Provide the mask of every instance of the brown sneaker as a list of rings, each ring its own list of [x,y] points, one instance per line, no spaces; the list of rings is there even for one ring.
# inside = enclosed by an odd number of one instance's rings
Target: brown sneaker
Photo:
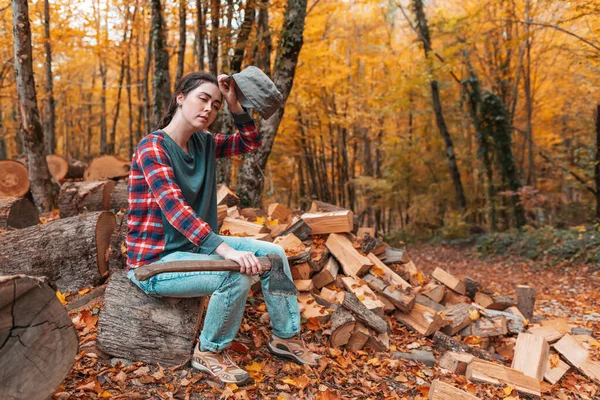
[[[317,366],[319,359],[317,355],[308,350],[303,340],[291,339],[283,339],[272,335],[270,340],[267,346],[271,353],[283,357],[292,359],[301,364],[306,364],[312,366]]]
[[[207,373],[225,383],[231,383],[240,384],[249,379],[249,374],[235,363],[229,354],[227,349],[219,353],[215,353],[208,351],[200,351],[197,344],[192,357],[191,364],[194,368]]]

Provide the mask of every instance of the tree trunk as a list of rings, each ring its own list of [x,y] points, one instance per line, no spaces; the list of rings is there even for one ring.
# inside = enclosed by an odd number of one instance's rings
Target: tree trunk
[[[524,80],[525,97],[527,117],[527,146],[528,160],[527,185],[535,185],[535,171],[533,147],[533,138],[532,123],[533,105],[531,75],[531,51],[532,37],[530,33],[530,27],[529,23],[531,20],[531,0],[526,0],[525,9],[527,23],[525,24],[526,36],[525,34],[526,46],[526,54]]]
[[[23,136],[28,162],[29,177],[31,184],[31,190],[35,204],[42,211],[51,211],[53,206],[51,178],[44,152],[44,137],[37,106],[36,91],[33,72],[31,38],[31,29],[29,20],[28,5],[26,0],[12,0],[14,43],[14,58],[17,88],[19,100],[19,111],[21,119],[21,132]]]
[[[45,39],[44,44],[46,55],[46,61],[45,65],[46,75],[46,85],[45,89],[47,98],[46,102],[47,112],[46,125],[44,129],[45,148],[46,154],[54,154],[56,142],[55,137],[55,105],[53,89],[52,56],[50,37],[50,9],[48,0],[44,0],[44,31]]]
[[[255,15],[256,0],[247,0],[244,12],[244,18],[238,34],[233,56],[230,65],[230,74],[240,72],[244,56],[245,50],[252,27]]]
[[[197,47],[198,67],[199,71],[203,71],[205,67],[204,59],[205,55],[205,35],[206,29],[205,14],[203,10],[203,4],[204,0],[196,0],[197,15],[196,40]]]
[[[303,43],[303,33],[306,14],[307,0],[288,0],[281,34],[278,49],[273,80],[283,96],[283,103],[281,108],[267,120],[262,121],[260,129],[262,140],[262,145],[257,152],[246,155],[243,165],[239,174],[237,189],[246,206],[260,207],[261,199],[264,184],[264,176],[262,171],[265,169],[279,125],[283,117],[285,104],[293,86],[293,82],[299,54]]]
[[[0,308],[0,369],[2,398],[8,400],[33,399],[50,399],[70,371],[78,351],[79,342],[77,332],[66,310],[57,297],[55,291],[46,284],[43,278],[22,275],[0,276],[0,297],[2,301]]]
[[[596,133],[596,149],[595,162],[596,160],[594,171],[595,169],[595,180],[596,190],[595,194],[596,200],[596,219],[600,221],[600,104],[598,104],[595,117]]]
[[[150,66],[152,59],[153,30],[151,26],[148,33],[148,40],[146,48],[146,53],[144,63],[143,70],[142,93],[143,99],[141,107],[143,107],[143,114],[145,134],[150,133],[154,127],[151,125],[150,118],[150,107],[149,80],[149,76]],[[139,139],[141,140],[141,136]]]
[[[185,56],[186,36],[186,16],[187,0],[180,0],[179,5],[179,42],[177,63],[177,67],[175,81],[175,85],[183,75],[184,69]]]
[[[62,185],[59,196],[58,205],[60,214],[60,218],[66,218],[89,212],[109,210],[111,201],[112,193],[116,184],[114,180],[107,180],[105,181],[86,181],[66,182]]]
[[[253,59],[255,59],[256,65],[269,76],[271,76],[271,62],[272,42],[269,28],[268,9],[268,0],[260,0],[257,25],[257,33],[256,44]]]
[[[107,66],[104,60],[101,59],[99,62],[99,66],[102,86],[101,95],[101,105],[100,128],[100,154],[106,154],[107,150],[107,111],[106,98],[107,76]]]
[[[62,292],[78,290],[83,288],[100,284],[108,274],[107,256],[109,245],[109,239],[115,228],[115,219],[111,212],[97,212],[74,217],[56,220],[42,225],[38,225],[14,231],[10,231],[0,234],[0,274],[27,274],[48,277],[50,283]]]
[[[161,0],[151,0],[152,20],[152,29],[153,45],[155,64],[153,92],[152,129],[159,129],[158,124],[167,111],[171,97],[170,79],[169,72],[169,56],[166,48],[165,35],[165,24],[161,7]]]
[[[444,141],[451,175],[455,188],[457,204],[465,212],[467,203],[456,159],[453,142],[448,130],[443,113],[438,83],[434,78],[430,82],[433,106],[439,131]],[[413,0],[413,6],[417,21],[417,26],[427,62],[430,63],[431,43],[426,17],[423,8],[423,4],[422,0]],[[431,75],[433,76],[433,67],[428,63]]]
[[[211,25],[210,38],[208,45],[209,71],[215,76],[217,76],[218,70],[218,61],[219,39],[220,13],[220,0],[210,0]]]

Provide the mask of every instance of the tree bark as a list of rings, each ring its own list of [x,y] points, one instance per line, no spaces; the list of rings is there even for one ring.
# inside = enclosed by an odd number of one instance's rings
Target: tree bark
[[[257,25],[257,34],[256,45],[253,57],[255,60],[257,66],[269,76],[271,76],[271,62],[272,42],[269,28],[268,9],[268,0],[260,0]]]
[[[11,228],[20,229],[38,224],[40,222],[37,210],[33,204],[28,199],[15,197],[8,197],[4,198],[0,198],[0,229],[6,230]]]
[[[595,194],[596,202],[596,219],[600,221],[600,103],[597,107],[595,118],[596,138],[596,144],[595,167],[594,169],[595,173],[595,180],[596,190]]]
[[[217,76],[218,70],[219,37],[220,15],[220,0],[210,0],[211,25],[210,38],[208,45],[209,71],[215,76]]]
[[[439,131],[444,141],[451,175],[453,181],[456,194],[456,200],[459,207],[466,212],[467,203],[456,158],[453,142],[448,130],[443,113],[438,82],[433,78],[430,83],[433,106]],[[428,25],[424,11],[422,0],[413,0],[413,6],[417,21],[417,27],[424,51],[426,60],[429,63],[430,54],[432,49]],[[433,76],[433,67],[428,63],[431,75]]]
[[[230,74],[240,72],[244,56],[245,50],[255,17],[256,0],[247,0],[244,12],[244,18],[238,34],[234,50],[234,53],[230,65]]]
[[[35,205],[42,211],[51,211],[53,206],[51,178],[44,152],[44,137],[37,104],[36,91],[33,72],[31,38],[31,29],[29,20],[28,5],[26,0],[12,0],[14,43],[14,58],[17,88],[19,100],[19,112],[21,119],[21,129],[28,161],[29,178],[31,183],[31,190]]]
[[[115,181],[109,180],[104,181],[86,181],[66,182],[62,185],[59,196],[58,205],[60,214],[60,218],[66,218],[89,212],[109,210],[111,201],[112,193],[116,184]]]
[[[294,77],[299,55],[303,42],[303,33],[306,14],[307,0],[288,0],[276,58],[273,80],[283,96],[283,103],[281,108],[267,120],[262,121],[260,129],[262,140],[262,145],[257,152],[246,155],[243,165],[239,174],[237,187],[244,206],[258,207],[261,203],[261,198],[264,185],[264,177],[263,173],[271,151],[278,128],[284,114],[285,103],[292,89]]]
[[[86,287],[99,285],[108,274],[107,253],[109,245],[109,239],[115,228],[115,219],[111,212],[97,212],[69,218],[60,219],[44,224],[7,232],[0,234],[0,274],[17,274],[21,273],[48,277],[50,283],[62,292],[78,290]]]
[[[170,79],[169,72],[169,56],[166,48],[165,37],[165,24],[162,12],[161,0],[151,0],[152,20],[152,26],[151,30],[153,39],[153,47],[155,63],[153,93],[152,129],[159,129],[158,124],[166,112],[168,108],[171,97]]]
[[[205,55],[205,38],[206,28],[205,15],[203,7],[204,0],[196,0],[197,15],[196,40],[197,47],[198,67],[199,71],[203,71],[205,67],[204,59]]]
[[[48,0],[44,0],[44,32],[45,38],[44,45],[46,56],[45,71],[46,69],[46,84],[45,89],[47,98],[46,103],[47,111],[47,117],[44,131],[45,147],[46,154],[54,154],[56,145],[55,132],[55,105],[53,89],[52,56],[52,52],[50,40],[50,9]]]
[[[175,81],[175,85],[183,75],[184,69],[185,56],[186,36],[186,16],[187,0],[180,0],[179,5],[179,42],[177,63],[177,67]]]
[[[0,308],[0,375],[3,379],[0,383],[0,390],[3,399],[11,400],[26,399],[49,399],[65,378],[73,365],[79,346],[78,334],[67,312],[52,289],[40,278],[22,275],[0,276],[0,297],[2,301]]]

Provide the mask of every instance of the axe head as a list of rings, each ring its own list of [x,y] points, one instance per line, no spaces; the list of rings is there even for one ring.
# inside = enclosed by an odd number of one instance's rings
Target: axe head
[[[277,255],[268,255],[268,257],[271,262],[271,268],[270,272],[268,293],[271,295],[282,296],[287,296],[296,295],[299,293],[294,284],[287,275],[285,275],[282,258]]]

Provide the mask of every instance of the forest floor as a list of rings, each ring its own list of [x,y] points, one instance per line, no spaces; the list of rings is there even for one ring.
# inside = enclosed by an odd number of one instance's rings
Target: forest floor
[[[187,365],[168,368],[124,360],[104,359],[94,346],[98,311],[102,306],[102,298],[83,309],[74,310],[70,314],[79,332],[82,348],[71,371],[55,395],[55,399],[87,398],[138,399],[295,399],[299,398],[316,399],[362,398],[379,399],[427,399],[430,383],[437,378],[472,393],[482,399],[499,399],[514,400],[519,398],[515,390],[509,386],[496,386],[468,383],[464,376],[445,374],[436,366],[430,368],[420,363],[395,357],[394,352],[406,352],[412,349],[431,350],[431,341],[395,322],[390,336],[391,348],[386,352],[361,351],[354,353],[329,347],[327,343],[328,336],[322,334],[322,327],[304,324],[305,338],[312,350],[321,355],[321,366],[314,368],[301,366],[272,357],[265,347],[269,332],[259,318],[266,312],[261,295],[249,299],[240,332],[233,347],[236,351],[238,363],[250,372],[252,381],[244,386],[221,385]],[[568,319],[571,324],[593,330],[596,341],[600,339],[600,272],[597,267],[586,265],[562,265],[540,267],[534,261],[511,257],[481,257],[471,246],[415,245],[408,249],[415,264],[429,275],[435,267],[440,267],[459,277],[471,276],[493,291],[506,295],[514,295],[514,288],[519,284],[529,284],[538,290],[534,320],[560,317]],[[543,399],[600,399],[600,387],[572,369],[555,385],[542,384]],[[591,349],[594,360],[600,359],[600,343],[594,342]]]

